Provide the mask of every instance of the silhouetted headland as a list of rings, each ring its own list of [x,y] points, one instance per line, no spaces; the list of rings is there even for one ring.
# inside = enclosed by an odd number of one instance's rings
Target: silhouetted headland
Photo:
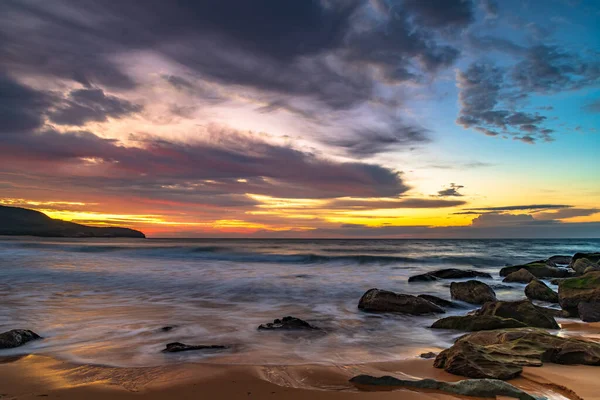
[[[128,228],[116,227],[92,227],[62,220],[52,219],[43,213],[33,210],[16,207],[0,206],[0,235],[25,236],[85,238],[89,237],[98,238],[146,238],[142,232]]]

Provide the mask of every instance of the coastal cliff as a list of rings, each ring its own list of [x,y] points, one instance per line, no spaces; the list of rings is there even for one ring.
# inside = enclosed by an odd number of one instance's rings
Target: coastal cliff
[[[54,237],[79,237],[84,238],[89,237],[120,238],[146,238],[142,232],[128,228],[114,227],[91,227],[71,222],[53,219],[40,212],[28,209],[16,207],[0,206],[0,235],[23,236]]]

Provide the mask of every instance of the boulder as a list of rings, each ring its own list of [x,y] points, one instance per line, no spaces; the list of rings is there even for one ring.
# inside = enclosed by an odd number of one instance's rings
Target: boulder
[[[533,300],[537,300],[544,301],[552,303],[558,303],[558,294],[550,288],[543,282],[537,279],[535,279],[528,284],[525,289],[525,293],[526,297]]]
[[[496,300],[495,292],[489,286],[482,282],[474,280],[463,282],[452,282],[450,286],[451,296],[452,298],[474,304],[483,304],[487,302]]]
[[[218,345],[187,345],[182,343],[176,342],[166,344],[166,348],[162,352],[168,353],[188,351],[197,350],[223,350],[228,348],[228,346]]]
[[[600,263],[600,255],[599,251],[594,253],[577,253],[573,256],[569,265],[570,267],[574,269],[574,265],[576,261],[582,258],[588,259],[589,261],[597,263]]]
[[[578,304],[581,302],[596,302],[600,301],[600,271],[590,272],[582,276],[563,280],[559,284],[558,293],[560,306],[573,316],[579,315],[578,308]]]
[[[492,278],[492,276],[488,273],[472,270],[464,270],[453,268],[444,269],[413,276],[408,279],[409,282],[419,282],[434,281],[440,279],[459,279],[474,278],[478,277],[483,278]]]
[[[452,316],[441,319],[433,323],[431,328],[436,329],[448,329],[466,331],[473,331],[490,330],[527,327],[526,323],[510,318],[505,318],[489,315],[467,315],[465,316]]]
[[[424,299],[441,307],[448,308],[455,308],[459,309],[466,308],[461,305],[456,303],[436,296],[424,294],[423,294],[416,296],[423,299]]]
[[[571,262],[572,258],[571,256],[561,255],[555,255],[551,257],[546,261],[556,264],[565,265],[569,265]]]
[[[585,322],[600,322],[600,302],[595,301],[593,302],[580,302],[578,305],[578,313],[581,319]]]
[[[589,272],[600,271],[600,265],[596,265],[598,266],[590,266],[585,269],[583,274],[585,275],[585,274]]]
[[[476,315],[490,315],[505,318],[511,318],[523,322],[526,326],[550,329],[561,329],[554,318],[548,313],[541,310],[528,300],[523,300],[519,301],[499,301],[489,302],[483,305],[480,309],[475,312]]]
[[[363,311],[374,312],[391,312],[404,313],[414,315],[418,315],[436,313],[444,313],[445,311],[437,305],[420,297],[404,294],[399,294],[389,291],[374,289],[370,289],[362,296],[357,307]]]
[[[437,355],[437,353],[432,352],[428,352],[426,353],[421,353],[419,357],[424,359],[428,359],[435,358]]]
[[[586,270],[590,269],[594,270],[595,269],[600,269],[600,266],[596,263],[586,258],[579,258],[574,262],[573,267],[575,273],[579,275],[583,275],[584,274]]]
[[[280,319],[276,319],[271,323],[261,324],[258,328],[258,330],[277,330],[296,331],[300,330],[317,331],[322,331],[322,329],[318,327],[314,326],[303,320],[291,316],[287,316]]]
[[[460,337],[453,346],[438,355],[434,363],[435,367],[442,368],[451,373],[472,378],[512,379],[520,374],[523,366],[541,366],[543,362],[550,362],[560,364],[571,364],[600,365],[600,343],[573,338],[553,335],[541,329],[527,328],[475,332]]]
[[[29,342],[34,340],[41,339],[41,336],[30,330],[15,329],[6,332],[0,333],[0,349],[5,349],[18,347],[23,345]]]
[[[538,278],[554,278],[569,277],[571,274],[571,272],[565,268],[560,268],[550,265],[544,260],[529,263],[522,265],[511,266],[502,268],[499,275],[505,277],[512,273],[520,270],[521,269],[525,269],[533,275]]]
[[[529,283],[536,277],[532,274],[526,269],[521,268],[517,271],[513,272],[509,274],[504,278],[503,282],[510,282]]]
[[[351,378],[350,382],[357,385],[391,387],[403,387],[419,389],[434,390],[455,394],[456,395],[495,399],[499,396],[514,398],[521,400],[539,400],[543,398],[533,396],[514,386],[506,382],[495,379],[473,379],[463,380],[456,382],[450,382],[438,381],[433,379],[411,380],[402,380],[391,376],[375,377],[367,375],[361,375]]]

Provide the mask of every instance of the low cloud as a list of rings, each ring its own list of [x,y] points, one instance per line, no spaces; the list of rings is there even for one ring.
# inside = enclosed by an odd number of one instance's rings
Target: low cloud
[[[562,209],[574,207],[572,205],[554,204],[532,204],[530,205],[517,205],[509,206],[487,207],[473,208],[466,210],[471,212],[484,211],[493,211],[497,212],[502,211],[517,211],[524,210],[522,211],[533,210],[558,209]]]
[[[460,193],[459,194],[459,190],[464,188],[464,186],[462,185],[458,185],[454,183],[451,183],[449,187],[445,189],[438,191],[437,197],[461,197],[464,195]]]

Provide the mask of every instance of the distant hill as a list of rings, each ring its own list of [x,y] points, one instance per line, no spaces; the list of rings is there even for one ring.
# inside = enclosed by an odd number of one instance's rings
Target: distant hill
[[[102,238],[146,238],[142,232],[127,228],[113,227],[92,227],[65,221],[53,219],[42,213],[34,210],[16,207],[0,206],[0,235],[27,236],[52,237],[63,237],[84,238],[89,237]]]

